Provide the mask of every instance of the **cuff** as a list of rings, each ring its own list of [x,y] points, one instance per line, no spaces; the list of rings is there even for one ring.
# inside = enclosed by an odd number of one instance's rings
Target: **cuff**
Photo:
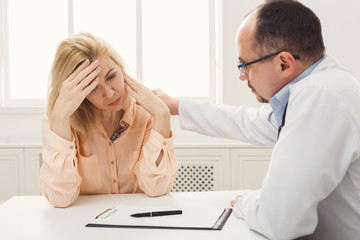
[[[250,208],[251,208],[252,204],[257,204],[257,200],[259,193],[260,190],[255,190],[247,193],[237,201],[238,202],[234,205],[233,210],[235,217],[242,219],[245,219],[246,217],[246,213],[248,213]]]
[[[162,144],[160,145],[162,145],[164,149],[169,149],[169,150],[173,148],[173,138],[172,131],[170,131],[170,137],[168,138],[164,138],[161,134],[156,131],[152,129],[151,130],[150,135],[148,141],[153,144],[156,145]]]
[[[42,132],[43,136],[43,144],[52,148],[56,151],[59,152],[66,154],[71,154],[75,152],[76,150],[74,136],[71,142],[67,140],[62,138],[52,131],[50,129],[50,122],[47,118],[44,123]]]

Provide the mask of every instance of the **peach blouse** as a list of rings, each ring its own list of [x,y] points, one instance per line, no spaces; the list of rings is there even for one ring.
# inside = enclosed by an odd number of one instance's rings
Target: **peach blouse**
[[[173,148],[172,137],[166,139],[152,128],[154,118],[140,106],[134,103],[125,111],[119,125],[126,128],[114,142],[110,141],[101,122],[95,124],[92,133],[83,144],[76,135],[72,141],[65,140],[50,130],[50,120],[46,117],[43,124],[43,150],[42,154],[43,162],[40,173],[40,187],[42,195],[46,197],[51,204],[57,207],[66,207],[70,205],[78,198],[79,194],[102,194],[143,192],[150,196],[160,196],[168,193],[172,188],[177,168],[177,162]],[[162,159],[157,167],[155,163],[162,152]]]

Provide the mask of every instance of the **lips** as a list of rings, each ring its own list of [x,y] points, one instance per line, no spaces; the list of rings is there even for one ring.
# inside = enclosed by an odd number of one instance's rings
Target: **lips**
[[[118,98],[114,101],[107,105],[110,106],[116,106],[120,101],[120,97]]]

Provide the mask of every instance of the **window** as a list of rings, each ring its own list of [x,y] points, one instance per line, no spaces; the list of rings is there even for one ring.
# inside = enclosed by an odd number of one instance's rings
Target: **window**
[[[90,32],[101,36],[116,48],[127,64],[127,69],[132,76],[142,82],[150,88],[161,88],[170,95],[176,97],[215,100],[215,78],[216,74],[215,63],[215,0],[153,0],[149,1],[135,0],[56,0],[52,1],[44,0],[2,0],[0,7],[2,15],[0,30],[2,34],[1,45],[0,105],[4,106],[45,105],[46,99],[49,74],[53,59],[58,43],[70,34],[82,31]]]
[[[10,105],[18,103],[22,103],[30,99],[32,103],[40,103],[42,99],[46,99],[48,77],[51,64],[59,39],[64,39],[67,35],[67,6],[66,1],[58,1],[36,0],[27,1],[23,0],[3,1],[7,5],[5,10],[7,17],[3,24],[7,23],[4,43],[7,50],[4,60],[4,102]]]

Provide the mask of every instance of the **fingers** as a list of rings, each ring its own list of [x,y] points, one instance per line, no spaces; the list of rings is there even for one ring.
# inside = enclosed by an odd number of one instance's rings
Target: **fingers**
[[[124,76],[125,82],[130,81],[134,81],[134,79],[129,76],[125,71],[122,71],[122,72]]]
[[[136,98],[135,94],[137,93],[127,84],[124,85],[126,90],[129,94],[135,98]]]
[[[240,199],[244,196],[250,192],[251,192],[251,190],[247,190],[249,191],[246,191],[237,196],[236,199],[232,200],[231,203],[232,208],[239,200]]]
[[[243,197],[242,193],[241,195],[238,195],[235,199],[231,201],[231,206],[234,207],[234,205],[238,202],[241,197]]]
[[[98,74],[101,69],[100,65],[99,67],[98,65],[93,71],[80,81],[80,83],[76,86],[81,90],[85,88],[96,78]]]
[[[88,80],[86,84],[82,84],[86,86],[87,85],[91,82],[90,81],[94,79],[98,73],[100,69],[100,62],[97,60],[96,60],[90,64],[90,61],[87,59],[65,80],[69,82],[74,86],[76,86],[86,78],[86,80]],[[87,76],[90,75],[91,74],[90,80]],[[91,73],[96,72],[95,76]]]
[[[137,92],[143,88],[147,88],[144,85],[128,76],[123,70],[124,78],[125,86],[127,85],[129,87],[135,92]]]
[[[90,64],[90,60],[88,59],[86,59],[81,65],[80,63],[80,67],[79,65],[71,75],[70,73],[70,76],[64,81],[68,81],[70,82],[74,79],[76,75]]]
[[[91,83],[83,89],[82,93],[84,97],[84,98],[89,94],[90,94],[92,90],[96,87],[99,81],[99,77],[96,77],[93,81],[89,82]]]
[[[159,89],[153,89],[152,91],[156,96],[163,95],[163,92]]]
[[[129,76],[123,71],[125,86],[125,88],[128,92],[131,95],[136,99],[138,100],[139,97],[143,97],[148,96],[153,94],[151,90],[138,81],[135,80]]]
[[[77,74],[73,81],[73,84],[77,85],[84,80],[88,80],[88,82],[84,84],[88,85],[89,84],[91,80],[93,80],[100,70],[101,69],[99,65],[100,64],[99,60],[95,60],[95,61],[81,71]],[[90,78],[87,77],[91,74]],[[96,73],[95,75],[93,74]]]

